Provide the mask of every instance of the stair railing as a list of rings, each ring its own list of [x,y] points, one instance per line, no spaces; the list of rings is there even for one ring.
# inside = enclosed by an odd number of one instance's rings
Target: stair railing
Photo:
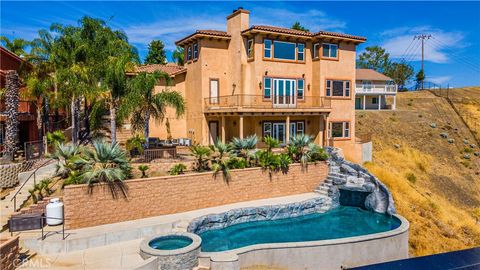
[[[13,201],[14,205],[14,209],[13,207],[14,212],[16,212],[16,198],[17,196],[25,185],[30,179],[33,176],[34,185],[36,185],[36,173],[37,171],[48,163],[52,161],[52,160],[49,159],[43,163],[35,169],[23,183],[14,195],[10,201]]]

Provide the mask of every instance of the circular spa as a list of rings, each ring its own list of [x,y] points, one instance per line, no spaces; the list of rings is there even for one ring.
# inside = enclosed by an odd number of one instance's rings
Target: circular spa
[[[184,232],[173,232],[169,233],[161,234],[143,240],[140,245],[141,256],[145,259],[155,257],[158,265],[163,269],[191,269],[198,265],[198,257],[200,252],[201,238],[195,234]]]

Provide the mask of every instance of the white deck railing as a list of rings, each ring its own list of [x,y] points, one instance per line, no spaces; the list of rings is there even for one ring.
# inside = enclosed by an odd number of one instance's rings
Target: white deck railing
[[[355,87],[356,93],[396,93],[397,91],[397,85],[377,84],[375,84],[367,85],[360,84]]]

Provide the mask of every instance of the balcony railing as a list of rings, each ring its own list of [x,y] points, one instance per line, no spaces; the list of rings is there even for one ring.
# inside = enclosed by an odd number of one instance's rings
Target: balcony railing
[[[261,95],[237,95],[222,96],[206,98],[204,99],[206,110],[229,109],[241,109],[239,108],[253,109],[324,109],[331,108],[331,100],[327,98],[318,96],[307,96],[299,99],[297,96],[273,96],[268,99]]]
[[[32,101],[19,101],[18,108],[18,112],[21,114],[34,114],[36,110],[35,103]],[[6,114],[6,104],[4,100],[0,101],[0,114]]]
[[[359,84],[361,85],[356,85],[356,89],[355,87],[357,93],[396,93],[397,91],[397,85],[379,84],[375,84],[367,85]]]

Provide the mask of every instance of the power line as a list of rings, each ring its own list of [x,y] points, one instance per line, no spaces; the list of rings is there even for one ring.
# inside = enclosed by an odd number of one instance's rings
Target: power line
[[[476,63],[471,61],[468,57],[460,55],[458,51],[454,51],[453,49],[443,48],[439,48],[441,47],[445,47],[449,46],[441,42],[437,39],[433,39],[433,44],[431,44],[432,48],[436,49],[440,51],[441,50],[447,51],[450,55],[455,56],[452,58],[457,61],[467,65],[474,69],[476,70],[474,71],[480,71],[480,66]]]
[[[421,45],[422,49],[421,50],[422,54],[421,61],[421,70],[425,78],[424,63],[424,50],[425,40],[429,40],[431,37],[432,39],[432,35],[428,34],[422,34],[418,35],[415,35],[414,39],[418,39],[421,40]],[[421,84],[422,82],[422,89],[424,89],[424,79],[423,77]]]

